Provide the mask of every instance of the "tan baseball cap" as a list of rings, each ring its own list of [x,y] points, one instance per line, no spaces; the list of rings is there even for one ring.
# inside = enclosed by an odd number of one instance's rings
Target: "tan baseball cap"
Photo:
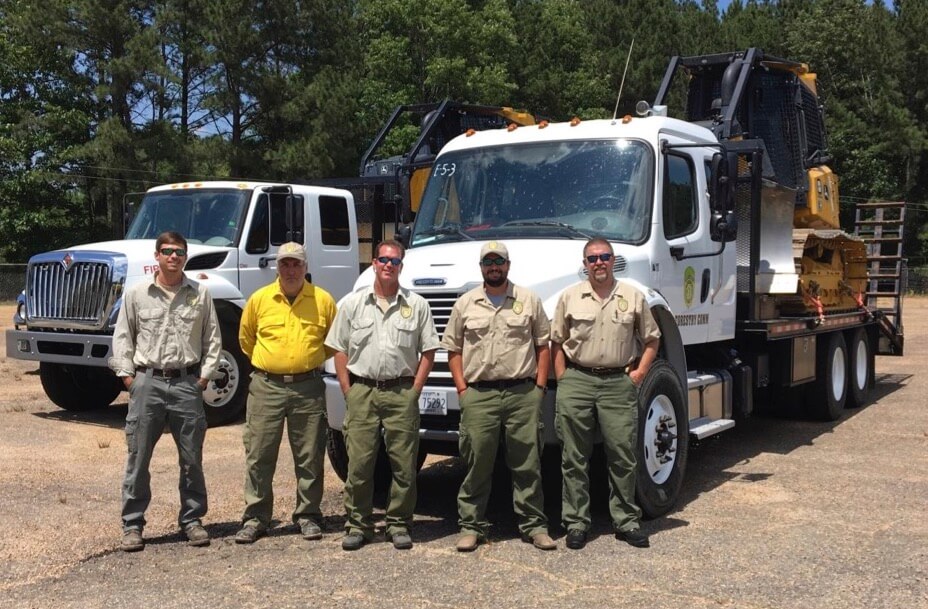
[[[276,261],[279,262],[283,259],[290,258],[298,260],[304,263],[307,261],[305,250],[302,244],[294,242],[288,242],[281,245],[278,250],[276,257]]]
[[[490,241],[483,245],[480,251],[480,260],[483,260],[488,254],[496,254],[505,259],[509,260],[509,253],[507,247],[502,242],[494,241]]]

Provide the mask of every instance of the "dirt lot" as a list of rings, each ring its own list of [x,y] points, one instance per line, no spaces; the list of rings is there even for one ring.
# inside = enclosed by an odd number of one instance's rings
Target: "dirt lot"
[[[289,450],[282,448],[278,467],[276,516],[281,523],[270,536],[247,548],[232,543],[242,507],[243,455],[240,424],[208,431],[204,464],[210,493],[210,510],[206,524],[215,539],[209,548],[187,548],[176,530],[176,453],[168,435],[159,445],[152,465],[154,500],[148,514],[147,550],[130,556],[114,551],[119,537],[119,488],[126,454],[122,426],[126,411],[125,396],[101,413],[71,414],[52,406],[41,391],[36,365],[0,358],[0,565],[0,607],[483,607],[736,607],[741,608],[928,607],[928,373],[928,299],[906,300],[907,357],[877,359],[878,382],[873,403],[832,424],[759,417],[698,448],[692,455],[684,493],[675,512],[644,525],[653,536],[650,550],[635,550],[609,536],[602,495],[598,502],[596,536],[584,551],[539,552],[518,540],[505,489],[494,494],[490,515],[496,523],[490,543],[469,556],[455,553],[456,521],[455,494],[463,475],[456,461],[432,457],[421,474],[414,549],[401,554],[383,542],[350,554],[340,551],[342,484],[328,469],[324,506],[329,531],[321,542],[303,542],[288,523],[294,490]],[[0,328],[9,324],[12,307],[0,307]],[[557,491],[548,488],[548,502],[556,512]]]

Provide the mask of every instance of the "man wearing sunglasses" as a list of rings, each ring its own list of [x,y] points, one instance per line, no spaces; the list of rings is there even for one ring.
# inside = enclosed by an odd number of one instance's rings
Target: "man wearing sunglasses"
[[[429,306],[424,298],[398,285],[405,249],[398,241],[389,240],[379,243],[373,261],[374,285],[354,292],[341,305],[325,344],[333,350],[337,376],[346,400],[346,413],[343,429],[348,455],[348,473],[345,485],[346,534],[341,546],[347,551],[356,550],[372,540],[374,531],[373,510],[374,472],[382,436],[392,472],[389,503],[386,510],[386,536],[396,549],[410,549],[413,545],[410,533],[416,501],[416,484],[420,418],[418,399],[432,366],[439,341]]]
[[[562,444],[562,520],[568,531],[566,544],[571,550],[584,548],[591,525],[588,465],[597,429],[602,433],[610,486],[610,513],[617,538],[637,547],[648,547],[649,539],[639,528],[641,510],[634,502],[638,405],[638,389],[656,355],[660,334],[643,294],[636,288],[616,280],[613,272],[614,254],[611,244],[603,239],[590,239],[583,250],[583,263],[590,279],[565,290],[559,299],[552,322],[552,355],[558,386],[556,405],[556,428]]]
[[[113,337],[113,354],[108,363],[123,381],[130,395],[126,426],[128,455],[122,493],[123,551],[138,551],[144,549],[143,530],[146,523],[144,515],[151,498],[149,465],[155,446],[167,423],[177,448],[180,464],[180,508],[178,522],[191,546],[209,545],[209,535],[200,521],[207,511],[207,494],[202,465],[202,453],[206,424],[202,392],[218,366],[221,342],[218,320],[211,296],[205,287],[187,278],[183,272],[187,257],[187,242],[181,234],[171,231],[159,235],[154,246],[158,269],[151,280],[133,285],[125,293]]]
[[[493,241],[483,245],[480,252],[480,265],[484,283],[461,296],[454,304],[442,342],[449,352],[449,367],[458,393],[461,413],[459,449],[468,469],[458,496],[461,535],[455,548],[462,552],[474,551],[485,540],[489,524],[484,517],[491,489],[493,469],[502,431],[505,441],[506,462],[512,475],[514,506],[522,539],[543,550],[554,550],[557,546],[548,534],[541,480],[540,449],[540,411],[546,388],[549,365],[549,323],[537,294],[508,282],[510,263],[508,249],[503,243]]]
[[[327,423],[323,381],[319,368],[332,353],[324,347],[324,339],[335,317],[336,306],[331,294],[306,280],[307,259],[303,244],[288,241],[279,247],[276,257],[278,280],[254,292],[246,303],[239,330],[239,343],[253,365],[247,405],[247,416],[243,433],[246,468],[244,491],[246,505],[242,519],[243,525],[234,537],[235,543],[250,544],[266,534],[273,514],[273,480],[285,422],[297,479],[295,507],[291,517],[305,540],[322,539],[323,470]]]

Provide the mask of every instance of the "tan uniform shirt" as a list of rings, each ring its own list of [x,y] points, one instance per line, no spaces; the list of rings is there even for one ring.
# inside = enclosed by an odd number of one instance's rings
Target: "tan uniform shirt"
[[[660,332],[642,293],[632,286],[618,280],[610,295],[604,300],[599,299],[588,280],[568,288],[561,294],[552,321],[552,341],[561,345],[568,360],[585,367],[625,367],[640,356],[642,347],[647,341],[660,338]]]
[[[534,347],[547,345],[550,337],[550,325],[539,298],[530,290],[513,285],[510,281],[504,303],[498,309],[487,297],[482,285],[464,294],[455,302],[441,344],[449,351],[462,353],[463,371],[466,382],[535,378],[537,365]]]
[[[352,294],[342,303],[325,343],[330,349],[345,353],[348,357],[348,370],[357,376],[377,380],[390,380],[403,376],[414,376],[418,368],[421,353],[437,349],[441,346],[428,303],[424,298],[401,287],[396,298],[386,311],[381,310],[372,286]]]
[[[175,369],[201,365],[201,378],[210,378],[217,368],[222,344],[218,321],[212,298],[205,286],[184,277],[180,288],[173,294],[159,287],[154,279],[131,286],[125,293],[113,337],[113,354],[107,363],[120,376],[133,376],[137,367]]]

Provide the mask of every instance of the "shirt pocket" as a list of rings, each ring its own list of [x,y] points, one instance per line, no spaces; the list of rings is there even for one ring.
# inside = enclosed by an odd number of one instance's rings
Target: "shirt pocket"
[[[405,348],[415,348],[418,344],[418,327],[415,319],[398,317],[394,325],[394,339],[398,347]]]
[[[374,318],[351,319],[351,330],[349,340],[349,349],[352,353],[359,349],[362,349],[368,346],[373,342],[374,328]]]
[[[616,309],[612,317],[612,320],[616,325],[627,328],[629,332],[633,332],[635,321],[635,312],[627,311],[624,312]]]
[[[591,339],[596,322],[596,314],[591,312],[579,312],[571,315],[570,334],[570,338],[576,341],[585,341]]]
[[[141,343],[147,345],[153,342],[162,332],[163,323],[166,313],[163,309],[152,308],[148,309],[140,309],[138,312],[138,331],[137,346]]]
[[[186,306],[178,308],[174,315],[174,323],[178,330],[185,339],[199,334],[195,330],[199,316],[196,310]]]
[[[466,345],[474,346],[481,342],[489,333],[490,329],[490,319],[486,318],[480,319],[472,319],[467,321],[464,328],[464,340]]]
[[[531,318],[527,315],[515,315],[505,318],[505,339],[507,344],[511,347],[520,347],[526,344],[533,344]]]
[[[322,325],[313,320],[300,319],[300,334],[304,347],[307,351],[322,348],[326,334],[326,328]]]

